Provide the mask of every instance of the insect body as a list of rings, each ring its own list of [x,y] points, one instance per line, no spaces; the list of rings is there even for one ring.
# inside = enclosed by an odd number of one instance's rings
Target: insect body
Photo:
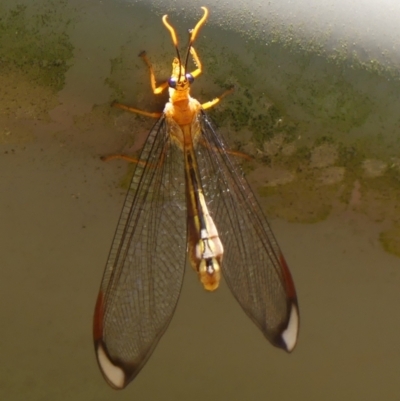
[[[204,15],[191,32],[185,63],[181,60],[175,31],[164,16],[162,21],[170,32],[177,54],[173,62],[171,79],[157,87],[152,67],[145,53],[140,54],[149,67],[153,93],[160,93],[168,86],[170,98],[162,113],[150,113],[117,103],[113,106],[136,113],[158,118],[149,135],[139,158],[123,208],[104,273],[96,305],[94,320],[94,338],[96,355],[101,370],[108,383],[116,389],[124,388],[141,370],[168,326],[173,315],[181,291],[187,254],[205,289],[211,291],[218,287],[222,272],[229,287],[241,306],[272,344],[291,352],[297,342],[299,319],[298,306],[294,285],[285,260],[255,197],[236,162],[228,150],[222,137],[217,133],[204,111],[218,103],[229,91],[209,102],[201,104],[189,94],[191,82],[203,71],[200,60],[192,45],[200,28],[207,19],[208,10],[203,6]],[[186,73],[190,54],[197,67],[192,73]]]

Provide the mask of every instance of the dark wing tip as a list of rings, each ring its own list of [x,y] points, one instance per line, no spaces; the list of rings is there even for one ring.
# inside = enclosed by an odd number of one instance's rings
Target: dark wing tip
[[[95,341],[95,350],[98,363],[101,371],[105,379],[110,386],[115,389],[121,389],[125,388],[127,384],[126,375],[124,368],[113,362],[110,357],[102,340]]]
[[[141,368],[141,365],[128,364],[121,361],[113,360],[108,351],[106,345],[103,340],[103,329],[104,307],[104,296],[102,291],[100,290],[97,300],[95,310],[93,326],[93,332],[96,357],[101,371],[105,379],[110,386],[115,389],[123,389],[130,383],[139,372]]]
[[[288,317],[286,325],[278,332],[276,336],[271,342],[275,346],[282,349],[288,352],[292,352],[296,345],[298,337],[299,329],[299,320],[300,322],[298,306],[296,302],[290,303],[290,308]]]
[[[95,342],[95,350],[98,363],[103,376],[109,385],[113,388],[117,390],[124,389],[137,375],[141,369],[142,364],[137,365],[135,364],[128,364],[121,361],[112,360],[103,341],[99,340]]]

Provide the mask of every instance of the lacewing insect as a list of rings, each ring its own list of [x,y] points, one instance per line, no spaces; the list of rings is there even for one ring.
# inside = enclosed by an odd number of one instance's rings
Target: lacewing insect
[[[168,87],[169,99],[162,113],[151,113],[117,103],[113,106],[158,119],[150,132],[139,159],[135,160],[136,168],[127,194],[103,276],[94,314],[94,341],[97,360],[105,380],[115,389],[122,389],[138,374],[150,356],[171,321],[180,295],[187,256],[205,289],[211,291],[217,290],[222,273],[231,291],[243,309],[272,344],[289,352],[293,350],[297,341],[299,322],[298,305],[294,285],[287,264],[265,217],[239,166],[204,111],[218,103],[230,90],[211,101],[201,104],[189,94],[191,84],[202,71],[202,65],[193,44],[200,29],[208,17],[208,9],[202,6],[204,14],[190,34],[186,56],[182,63],[175,30],[169,23],[165,14],[162,21],[169,31],[177,54],[173,61],[171,78],[157,87],[151,64],[145,53],[140,53],[149,69],[152,89],[156,95]],[[192,73],[187,72],[190,55],[196,67]]]

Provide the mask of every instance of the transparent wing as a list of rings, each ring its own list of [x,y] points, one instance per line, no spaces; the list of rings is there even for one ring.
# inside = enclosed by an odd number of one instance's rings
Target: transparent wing
[[[183,152],[171,141],[166,120],[162,117],[153,127],[140,156],[123,208],[107,262],[96,306],[94,321],[94,335],[96,354],[102,373],[111,386],[115,388],[123,388],[137,375],[151,354],[167,327],[173,315],[180,294],[184,272],[186,256],[186,212]]]
[[[288,268],[281,251],[265,217],[252,191],[236,161],[227,151],[224,141],[216,132],[205,113],[201,112],[202,135],[197,144],[196,152],[206,201],[219,233],[224,249],[222,272],[232,293],[247,314],[261,330],[267,339],[274,345],[290,352],[294,347],[297,339],[299,322],[298,305],[294,285]]]

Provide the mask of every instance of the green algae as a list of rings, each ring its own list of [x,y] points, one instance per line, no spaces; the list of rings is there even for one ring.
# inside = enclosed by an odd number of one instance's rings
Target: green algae
[[[393,227],[387,230],[380,233],[379,240],[382,246],[385,251],[396,256],[400,257],[400,226],[398,225],[393,225]]]
[[[0,5],[0,73],[7,73],[11,71],[21,74],[33,84],[49,88],[54,94],[62,89],[65,83],[65,76],[69,66],[69,62],[72,58],[74,49],[68,34],[68,30],[72,20],[66,16],[68,4],[67,0],[55,2],[50,0],[40,5],[29,6],[18,4],[5,11]]]
[[[253,155],[253,162],[244,162],[243,167],[251,182],[259,166],[267,166],[272,169],[285,171],[294,179],[274,184],[258,185],[255,189],[267,214],[302,223],[315,223],[325,219],[335,210],[354,210],[380,221],[395,215],[400,197],[398,165],[390,167],[390,159],[396,156],[399,143],[395,136],[388,138],[385,131],[385,116],[373,120],[385,106],[377,103],[365,86],[393,85],[388,103],[400,85],[398,70],[372,58],[364,62],[357,52],[344,42],[338,43],[335,49],[327,50],[331,38],[328,31],[322,40],[297,38],[293,32],[283,35],[280,29],[273,30],[267,35],[267,45],[263,47],[257,34],[243,42],[239,55],[228,46],[216,47],[210,42],[201,42],[196,48],[203,63],[204,73],[194,84],[195,98],[205,102],[233,85],[235,92],[209,111],[212,119],[234,148]],[[111,73],[106,83],[119,98],[124,98],[128,60],[125,56],[126,51],[121,51],[121,56],[111,61]],[[314,163],[315,156],[322,145],[330,145],[337,154],[330,163]],[[370,159],[388,163],[388,168],[375,176],[369,176],[365,165]],[[172,55],[163,52],[157,55],[159,63],[168,66]],[[272,152],[270,144],[275,141],[276,150]],[[281,64],[285,61],[291,64],[281,69]],[[142,90],[151,94],[148,86]]]

